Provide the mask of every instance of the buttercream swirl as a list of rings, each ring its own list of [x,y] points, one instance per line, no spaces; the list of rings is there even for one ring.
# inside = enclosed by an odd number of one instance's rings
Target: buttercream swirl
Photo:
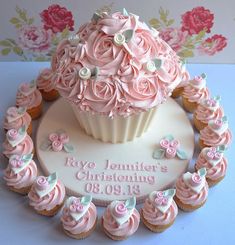
[[[137,210],[135,209],[134,209],[132,214],[128,220],[124,223],[122,225],[118,225],[118,224],[113,217],[111,213],[110,207],[108,206],[103,216],[103,225],[106,230],[111,234],[115,236],[123,237],[130,236],[138,229],[139,224],[140,216]]]
[[[198,104],[202,101],[209,98],[209,91],[207,87],[204,87],[200,89],[194,87],[189,84],[184,87],[183,96],[184,97],[188,99],[188,101],[193,102],[197,102]]]
[[[31,186],[35,180],[37,175],[37,167],[34,161],[32,159],[31,162],[22,170],[18,173],[17,174],[11,169],[10,165],[5,169],[4,174],[4,180],[5,180],[7,185],[18,189],[25,187]]]
[[[205,167],[207,171],[206,177],[209,179],[213,180],[217,180],[219,178],[223,176],[225,176],[227,168],[227,162],[226,158],[222,157],[222,159],[214,166],[213,167],[205,157],[202,151],[199,155],[197,160],[195,166],[197,170]]]
[[[28,128],[32,120],[30,116],[26,111],[21,117],[16,119],[16,120],[9,122],[6,117],[4,120],[3,128],[7,130],[14,129],[18,130],[19,129],[23,126],[25,125],[27,129]]]
[[[232,140],[232,134],[230,130],[228,128],[223,134],[219,135],[212,130],[208,125],[207,127],[206,127],[200,131],[200,140],[202,140],[204,144],[208,146],[212,146],[216,147],[218,146],[225,145],[225,147],[227,147],[231,144]]]
[[[27,96],[23,95],[20,91],[19,89],[16,96],[16,106],[25,107],[28,109],[31,109],[40,105],[42,101],[42,97],[40,91],[37,89],[35,89],[32,93]]]
[[[220,107],[219,106],[216,110],[212,110],[210,109],[202,103],[200,104],[199,104],[195,112],[195,117],[200,121],[206,124],[211,120],[215,120],[223,117],[224,113],[222,108]]]
[[[77,40],[63,40],[58,46],[55,55],[52,60],[52,68],[55,73],[54,80],[56,87],[60,94],[77,108],[82,111],[89,111],[103,115],[107,115],[111,117],[116,115],[127,116],[147,110],[162,103],[185,76],[185,70],[182,66],[179,58],[173,50],[161,39],[144,23],[139,21],[139,17],[133,14],[126,15],[119,12],[111,15],[105,13],[98,15],[89,22],[81,27],[77,33]],[[136,94],[135,88],[137,88],[141,79],[147,81],[154,80],[154,83],[151,82],[146,84],[146,93],[142,96]],[[78,74],[80,70],[85,68],[91,70],[91,77],[81,79]],[[154,64],[156,58],[158,63],[156,68],[146,72],[146,63]],[[97,87],[99,87],[99,91],[106,95],[100,98],[97,94]],[[107,104],[107,96],[111,97],[111,103]],[[120,40],[114,38],[119,35]],[[142,83],[141,90],[145,90]],[[98,81],[99,85],[95,85]]]
[[[24,139],[24,140],[14,147],[11,146],[7,140],[4,141],[3,146],[3,154],[8,158],[13,155],[27,155],[32,153],[34,149],[34,145],[32,140],[30,136],[28,134]]]
[[[52,191],[45,196],[40,198],[37,193],[35,189],[35,186],[33,185],[28,195],[29,199],[29,202],[30,206],[34,207],[34,209],[39,211],[46,210],[48,211],[52,209],[58,205],[60,205],[63,203],[65,196],[65,188],[63,184],[59,179],[56,185]]]
[[[42,90],[46,92],[52,91],[55,87],[53,81],[55,81],[51,78],[53,78],[53,73],[52,69],[48,68],[46,68],[42,70],[39,75],[37,79],[37,86],[39,90]]]
[[[84,232],[88,232],[94,225],[96,221],[97,217],[97,211],[95,205],[92,203],[90,203],[90,205],[86,213],[77,221],[74,220],[71,216],[68,209],[64,207],[61,219],[63,226],[63,228],[73,234],[79,234]]]
[[[205,182],[205,186],[201,189],[200,193],[198,193],[194,192],[191,188],[186,185],[183,179],[183,177],[181,177],[177,180],[176,185],[176,195],[177,197],[182,203],[187,204],[194,206],[200,205],[201,204],[205,201],[206,201],[208,194],[208,186],[207,182]]]
[[[174,200],[172,200],[172,203],[168,210],[164,213],[163,213],[158,209],[155,206],[149,198],[147,198],[145,202],[142,210],[143,212],[143,216],[148,222],[149,223],[153,225],[165,225],[169,224],[174,221],[178,213],[178,209],[176,204]]]

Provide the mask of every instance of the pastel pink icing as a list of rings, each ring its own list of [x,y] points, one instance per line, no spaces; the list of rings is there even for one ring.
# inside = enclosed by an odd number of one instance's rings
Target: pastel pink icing
[[[208,125],[207,127],[206,127],[200,131],[200,138],[203,142],[204,144],[208,146],[212,146],[216,147],[221,145],[225,145],[225,147],[227,147],[231,144],[232,140],[232,134],[230,130],[228,129],[221,135],[216,134]]]
[[[37,89],[35,89],[32,93],[27,96],[23,95],[20,91],[19,89],[16,96],[16,106],[25,107],[28,109],[31,109],[40,105],[42,101],[42,97],[40,91]]]
[[[226,158],[222,157],[221,161],[214,166],[211,165],[205,157],[203,153],[201,152],[199,155],[195,165],[196,169],[200,169],[205,167],[207,170],[206,178],[207,176],[207,178],[212,180],[216,180],[221,177],[224,176],[225,176],[227,168],[227,162]]]
[[[34,161],[32,159],[31,161],[23,170],[16,174],[13,171],[9,165],[8,166],[5,170],[4,173],[4,180],[5,180],[7,185],[18,189],[25,187],[31,186],[35,180],[37,176],[37,167]]]
[[[195,112],[195,117],[200,121],[206,124],[211,120],[215,120],[223,117],[224,113],[223,109],[220,107],[218,107],[215,111],[211,110],[202,103],[200,104],[199,104]]]
[[[183,88],[187,85],[189,80],[190,80],[190,75],[188,71],[186,70],[185,70],[182,75],[182,80],[181,81],[176,88]]]
[[[58,180],[57,184],[51,192],[45,196],[41,198],[38,196],[35,190],[35,186],[33,185],[28,195],[29,199],[29,203],[34,209],[39,211],[46,210],[48,211],[51,210],[58,205],[60,205],[63,203],[65,196],[65,188],[63,183],[59,180]]]
[[[205,184],[205,185],[199,193],[194,192],[191,188],[186,185],[183,179],[183,177],[181,177],[177,180],[176,185],[176,195],[177,197],[182,203],[187,204],[194,206],[200,205],[201,204],[207,199],[208,193],[208,185],[206,181]]]
[[[61,219],[63,227],[66,230],[73,234],[79,234],[84,232],[88,232],[94,225],[96,221],[97,217],[97,211],[95,205],[92,203],[91,202],[88,210],[84,215],[84,216],[77,221],[74,220],[69,213],[69,211],[64,208],[63,211]]]
[[[155,206],[149,198],[147,198],[145,202],[142,210],[143,212],[143,216],[148,222],[149,223],[153,225],[166,225],[174,221],[178,213],[178,209],[176,204],[174,200],[172,200],[172,203],[168,210],[164,213],[163,213],[156,207]]]
[[[118,225],[118,224],[113,217],[111,213],[110,206],[108,206],[105,211],[104,215],[103,216],[103,225],[106,230],[111,234],[115,236],[124,237],[130,236],[138,229],[140,217],[139,213],[135,208],[131,216],[128,221],[121,225]]]
[[[93,20],[80,28],[77,35],[80,37],[81,41],[76,43],[65,40],[60,43],[57,48],[56,53],[52,61],[52,67],[55,72],[54,80],[56,84],[56,88],[64,98],[77,107],[80,111],[89,111],[112,117],[116,115],[126,116],[147,110],[162,103],[185,76],[185,72],[179,58],[173,50],[161,39],[157,36],[153,35],[153,31],[144,23],[140,21],[138,16],[132,14],[125,16],[119,12],[111,15],[104,14],[97,22]],[[116,45],[113,40],[116,33],[120,34],[129,29],[133,29],[134,33],[130,41],[121,45]],[[86,67],[91,70],[97,67],[99,71],[96,79],[93,77],[83,81],[78,75],[79,69]],[[146,71],[146,62],[156,59],[161,60],[161,65],[153,72]]]
[[[19,144],[14,147],[12,147],[8,141],[9,140],[5,140],[3,144],[3,154],[8,158],[13,155],[25,155],[30,154],[32,153],[34,149],[34,145],[32,140],[30,136],[29,135],[25,135],[27,136],[23,139],[23,141],[19,143]]]
[[[22,115],[23,116],[11,122],[8,122],[6,117],[4,120],[3,128],[7,130],[14,129],[18,130],[19,129],[23,126],[25,125],[27,129],[28,128],[32,120],[30,115],[26,112]]]
[[[209,98],[209,91],[207,87],[197,88],[191,85],[190,81],[184,88],[183,97],[188,99],[188,101],[193,102],[197,102],[198,104],[202,101]]]
[[[53,69],[47,68],[46,68],[42,70],[39,75],[36,82],[37,82],[37,86],[39,90],[42,90],[46,92],[52,91],[55,87],[54,83],[53,82],[54,80],[52,79],[54,74],[52,70]]]

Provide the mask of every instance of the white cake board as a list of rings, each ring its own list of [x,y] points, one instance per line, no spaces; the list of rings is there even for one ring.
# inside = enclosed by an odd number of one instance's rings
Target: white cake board
[[[97,205],[105,206],[113,200],[117,199],[121,200],[129,197],[135,195],[138,203],[142,202],[150,192],[173,187],[177,178],[187,170],[188,164],[193,155],[194,149],[194,132],[189,120],[185,112],[173,99],[169,98],[167,102],[160,106],[149,129],[145,134],[131,142],[120,144],[104,143],[89,136],[81,129],[69,104],[62,99],[60,99],[53,104],[44,115],[38,128],[36,140],[36,148],[38,159],[42,168],[46,175],[56,172],[65,185],[67,194],[77,196],[89,194],[93,196],[93,202]],[[179,140],[182,148],[188,156],[188,160],[181,160],[176,157],[172,159],[165,159],[157,160],[152,157],[154,150],[159,147],[159,143],[160,139],[169,134],[173,135],[175,139]],[[64,129],[70,138],[70,143],[76,148],[73,153],[46,151],[41,150],[40,146],[50,133],[60,129]],[[73,158],[76,161],[66,161]]]

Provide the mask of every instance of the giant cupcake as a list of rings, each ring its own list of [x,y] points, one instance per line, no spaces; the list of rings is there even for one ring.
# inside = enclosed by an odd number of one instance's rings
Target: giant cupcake
[[[140,21],[137,15],[129,13],[124,9],[122,13],[118,12],[110,15],[105,12],[101,14],[95,13],[90,22],[82,25],[76,34],[61,42],[58,46],[55,54],[52,60],[52,68],[55,74],[54,79],[57,89],[63,98],[71,104],[80,125],[85,131],[89,135],[106,142],[118,143],[132,140],[136,137],[141,136],[148,128],[153,117],[157,112],[156,108],[168,98],[183,78],[184,72],[183,64],[180,59],[167,43],[162,40],[155,29],[148,27],[146,23]]]

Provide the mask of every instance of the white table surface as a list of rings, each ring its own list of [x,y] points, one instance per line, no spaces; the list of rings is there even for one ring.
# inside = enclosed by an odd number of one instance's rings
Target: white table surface
[[[137,232],[127,240],[118,243],[127,245],[134,244],[181,244],[214,244],[235,244],[235,163],[231,153],[235,150],[233,145],[226,153],[229,165],[226,177],[220,184],[210,189],[208,200],[204,207],[191,213],[185,213],[180,211],[173,226],[161,234],[155,234],[146,229],[142,223],[141,223]],[[76,244],[107,244],[114,243],[104,235],[99,225],[90,237],[81,241],[74,240],[68,237],[63,233],[58,213],[54,218],[49,218],[38,215],[28,207],[28,199],[10,191],[6,188],[2,178],[3,170],[6,166],[6,161],[1,154],[0,169],[0,245],[8,245],[20,244],[29,245]],[[230,128],[234,133],[235,125],[235,98],[235,65],[196,65],[187,65],[192,77],[203,72],[207,73],[207,82],[211,92],[214,95],[220,94],[222,98],[222,104],[230,122]],[[15,103],[15,98],[17,87],[21,82],[33,80],[41,69],[49,66],[49,63],[0,62],[0,121],[3,122],[3,117],[7,108]],[[5,136],[1,129],[0,141],[1,145]],[[104,208],[98,208],[99,217],[102,215]],[[34,123],[34,134],[37,127],[36,123]]]

